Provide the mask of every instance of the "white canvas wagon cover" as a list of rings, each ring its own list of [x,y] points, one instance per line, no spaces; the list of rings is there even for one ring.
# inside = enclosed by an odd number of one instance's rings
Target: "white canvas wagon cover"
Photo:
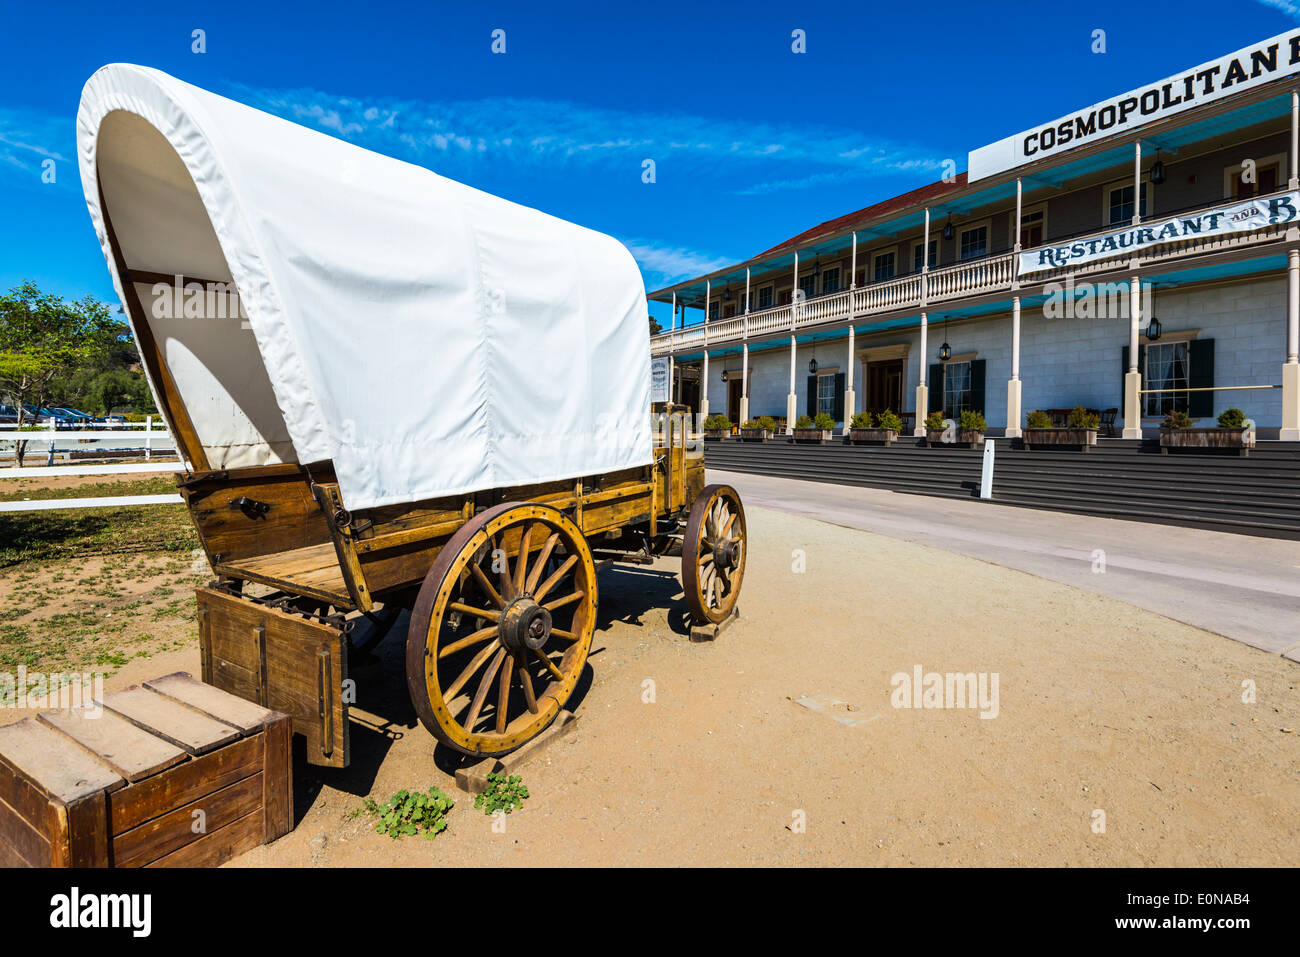
[[[354,509],[618,470],[651,462],[649,346],[646,300],[639,269],[625,247],[611,238],[194,87],[154,69],[117,63],[98,70],[84,87],[77,122],[80,171],[87,204],[120,298],[128,281],[141,297],[152,333],[212,468],[333,460],[345,505]],[[180,295],[159,295],[158,274],[235,283],[244,315],[208,294],[178,315]],[[127,274],[118,274],[99,189]]]

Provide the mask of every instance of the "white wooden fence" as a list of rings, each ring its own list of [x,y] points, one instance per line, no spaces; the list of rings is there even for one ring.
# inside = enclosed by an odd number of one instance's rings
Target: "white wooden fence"
[[[19,431],[15,425],[0,425],[0,455],[11,458],[17,442],[28,442],[27,456],[46,454],[46,465],[33,467],[0,467],[0,478],[47,478],[51,477],[162,473],[175,471],[182,466],[174,457],[171,437],[162,421],[150,416],[144,423],[125,423],[78,430],[58,429],[52,424],[48,429]],[[0,502],[0,512],[16,512],[181,503],[183,499],[177,494],[110,496],[90,498],[66,498]],[[57,450],[87,450],[87,443],[116,448],[139,449],[146,463],[113,464],[53,465]]]

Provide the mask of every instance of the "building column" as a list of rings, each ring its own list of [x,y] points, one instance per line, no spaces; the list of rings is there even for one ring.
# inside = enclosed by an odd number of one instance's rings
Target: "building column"
[[[787,406],[786,423],[787,434],[792,434],[795,420],[797,416],[797,399],[795,391],[796,375],[795,369],[796,357],[796,338],[794,331],[797,326],[797,315],[799,303],[798,267],[799,257],[796,249],[794,256],[793,281],[791,303],[791,322],[792,326],[790,364],[789,392],[787,398]]]
[[[1282,423],[1279,438],[1286,441],[1300,441],[1300,249],[1290,249],[1288,255],[1287,357],[1282,369]]]
[[[1300,135],[1300,93],[1293,90],[1291,94],[1291,139],[1289,189],[1293,190],[1300,189]]]
[[[1141,311],[1141,294],[1140,279],[1133,275],[1130,279],[1130,325],[1129,348],[1129,368],[1125,375],[1123,405],[1124,423],[1122,437],[1126,439],[1142,439],[1141,414],[1141,399],[1142,375],[1138,367],[1140,315]]]
[[[1133,225],[1139,225],[1141,221],[1141,204],[1142,194],[1141,171],[1141,140],[1134,142],[1135,151],[1134,158],[1134,212],[1132,220]]]
[[[929,407],[927,378],[928,372],[927,358],[928,342],[928,331],[927,314],[922,311],[920,327],[919,374],[915,395],[915,411],[914,436],[926,436],[924,421]],[[928,256],[927,252],[923,251],[923,257]]]
[[[855,332],[854,327],[851,323],[848,330],[848,362],[846,370],[846,389],[844,406],[845,410],[843,422],[844,433],[847,434],[850,428],[850,422],[855,412],[856,398],[854,387],[855,341]]]
[[[747,382],[748,358],[748,344],[743,342],[742,363],[742,394],[739,405],[739,414],[740,422],[743,423],[749,419],[749,400]]]
[[[1008,383],[1006,437],[1013,438],[1021,436],[1021,414],[1022,386],[1019,374],[1021,318],[1021,301],[1019,296],[1014,296],[1012,302],[1012,352],[1011,377]]]
[[[790,366],[789,393],[787,398],[786,423],[786,434],[792,433],[796,417],[797,399],[795,392],[796,338],[792,333],[790,347]]]
[[[711,295],[711,282],[706,279],[706,296],[704,308],[704,340],[705,344],[701,378],[700,394],[701,398],[699,412],[704,419],[709,416],[708,379],[709,354],[708,349],[708,326]]]

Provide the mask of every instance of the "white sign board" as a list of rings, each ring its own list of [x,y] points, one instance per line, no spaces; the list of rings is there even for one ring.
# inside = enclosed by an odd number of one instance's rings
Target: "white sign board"
[[[659,357],[651,359],[651,403],[662,403],[670,401],[670,360],[666,357]]]
[[[968,153],[968,182],[972,182],[1137,128],[1150,122],[1300,72],[1300,29],[1296,29],[1070,114]]]
[[[1295,221],[1300,214],[1300,190],[1257,199],[1252,199],[1213,210],[1148,222],[1088,238],[1039,247],[1019,253],[1017,276],[1046,270],[1070,267],[1172,241],[1255,230]]]

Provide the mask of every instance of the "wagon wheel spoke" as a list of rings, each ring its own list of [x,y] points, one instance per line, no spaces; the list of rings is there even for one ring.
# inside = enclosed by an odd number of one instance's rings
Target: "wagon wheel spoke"
[[[552,533],[545,542],[525,582],[523,592],[529,595],[534,595],[539,580],[546,568],[553,550],[559,539],[559,533]]]
[[[501,569],[498,571],[501,593],[507,603],[515,598],[516,594],[510,572],[509,560],[505,557],[502,545],[502,537],[492,538],[493,550],[493,555],[501,555]],[[493,561],[497,561],[494,556]]]
[[[462,602],[452,602],[449,606],[450,610],[490,621],[499,621],[501,616],[499,611],[472,606]]]
[[[515,660],[513,655],[508,655],[505,660],[501,669],[498,687],[498,694],[495,724],[496,734],[502,734],[506,731],[511,681]]]
[[[516,565],[513,582],[513,589],[516,595],[524,594],[524,586],[528,570],[528,559],[532,534],[536,523],[528,525],[523,532],[520,543],[520,549],[516,561]]]
[[[497,625],[493,625],[475,632],[463,638],[457,640],[441,648],[438,653],[438,658],[446,658],[466,648],[497,635],[498,629]]]
[[[477,723],[481,710],[494,679],[506,655],[506,650],[500,647],[493,657],[472,701],[464,723],[465,728],[472,731]]]
[[[457,695],[471,678],[492,654],[496,650],[500,648],[499,640],[494,640],[478,652],[467,666],[445,691],[444,698],[448,701],[454,700]]]
[[[535,657],[542,662],[550,673],[556,678],[563,681],[565,676],[559,669],[543,651],[539,649],[533,649],[532,652]]]
[[[526,704],[530,713],[536,714],[539,710],[531,677],[527,670],[526,662],[521,657],[515,660],[515,664]]]
[[[544,604],[543,607],[552,612],[582,599],[585,594],[581,589],[572,593]],[[552,633],[557,633],[553,628]]]
[[[576,564],[579,558],[575,555],[570,555],[550,577],[545,580],[532,597],[539,603],[549,592]]]
[[[505,607],[506,602],[482,570],[477,562],[473,562],[470,567],[474,579],[484,593],[498,609]]]

